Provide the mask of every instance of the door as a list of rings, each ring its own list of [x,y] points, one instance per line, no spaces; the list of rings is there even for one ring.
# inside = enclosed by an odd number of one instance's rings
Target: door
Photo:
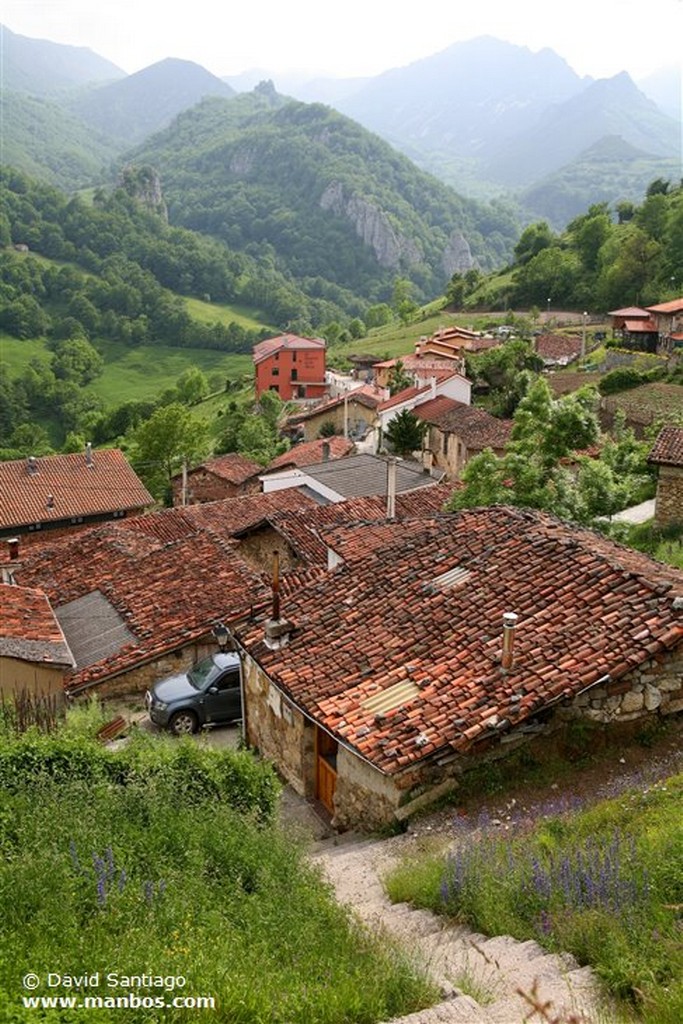
[[[233,668],[226,672],[210,685],[205,696],[206,722],[212,722],[241,719],[242,715],[240,677],[239,668]]]
[[[326,732],[317,726],[316,731],[316,797],[331,814],[335,813],[334,798],[337,776],[337,759],[338,743]]]

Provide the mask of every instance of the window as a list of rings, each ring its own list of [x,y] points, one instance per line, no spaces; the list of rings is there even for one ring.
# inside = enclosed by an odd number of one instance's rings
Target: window
[[[297,381],[298,377],[298,372],[295,368],[291,372],[291,380],[293,381]]]
[[[297,360],[297,353],[295,349],[292,353],[292,362],[296,362]]]
[[[448,434],[444,432],[442,439],[442,454],[447,457],[448,451]]]
[[[275,377],[279,376],[279,367],[273,367],[271,371],[271,376]]]

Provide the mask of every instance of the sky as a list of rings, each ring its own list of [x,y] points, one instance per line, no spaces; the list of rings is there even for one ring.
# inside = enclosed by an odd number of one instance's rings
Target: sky
[[[683,32],[683,0],[463,0],[425,0],[402,4],[394,0],[345,0],[335,5],[317,0],[200,0],[182,4],[174,0],[1,0],[0,21],[16,34],[90,48],[129,74],[169,56],[194,61],[220,77],[258,68],[272,73],[295,70],[337,77],[374,75],[436,53],[454,43],[487,34],[535,50],[549,47],[558,52],[578,74],[606,78],[625,69],[636,79],[681,60]]]

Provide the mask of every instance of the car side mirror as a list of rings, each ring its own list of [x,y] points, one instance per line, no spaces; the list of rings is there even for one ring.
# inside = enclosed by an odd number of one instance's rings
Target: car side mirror
[[[218,687],[214,685],[213,685],[208,688],[208,693],[213,694],[215,694],[219,692]]]

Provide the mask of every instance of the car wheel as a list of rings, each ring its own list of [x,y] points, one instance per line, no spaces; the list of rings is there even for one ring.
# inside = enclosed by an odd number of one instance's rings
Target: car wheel
[[[192,710],[183,710],[174,714],[169,723],[169,730],[175,735],[187,735],[195,733],[199,725],[197,716]]]

